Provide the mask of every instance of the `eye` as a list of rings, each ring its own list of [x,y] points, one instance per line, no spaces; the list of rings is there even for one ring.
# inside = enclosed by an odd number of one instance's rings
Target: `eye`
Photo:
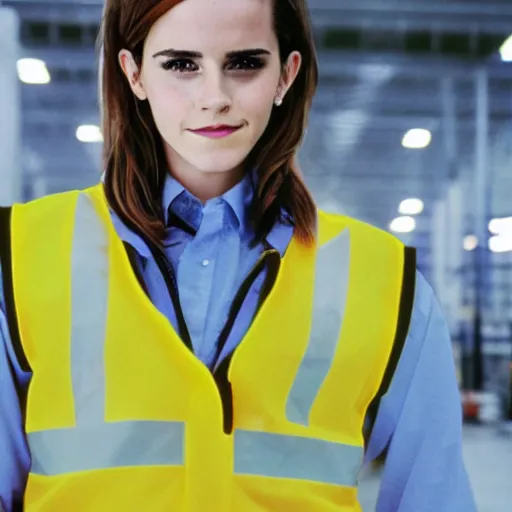
[[[259,58],[253,57],[238,57],[231,61],[228,65],[229,69],[237,71],[242,71],[246,70],[251,71],[257,70],[263,68],[265,64],[264,60]]]
[[[185,59],[175,59],[164,62],[161,66],[165,70],[172,71],[179,74],[183,74],[197,71],[197,65],[193,61]]]

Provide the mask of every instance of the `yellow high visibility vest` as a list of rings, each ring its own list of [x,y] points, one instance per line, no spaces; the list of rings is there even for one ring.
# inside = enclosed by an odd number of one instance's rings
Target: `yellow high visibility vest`
[[[27,396],[25,428],[32,459],[24,500],[25,512],[143,512],[245,512],[282,511],[319,512],[361,511],[357,496],[357,481],[364,453],[363,426],[365,416],[383,381],[394,346],[404,282],[405,247],[391,235],[350,218],[319,212],[318,244],[307,249],[294,238],[279,266],[275,283],[234,355],[212,373],[198,360],[140,287],[125,249],[115,231],[101,187],[61,194],[13,207],[10,216],[10,247],[12,285],[21,349],[33,373]]]

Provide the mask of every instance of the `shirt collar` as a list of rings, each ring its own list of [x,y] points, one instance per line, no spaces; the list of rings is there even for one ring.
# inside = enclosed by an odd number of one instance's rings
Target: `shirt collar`
[[[254,195],[254,181],[252,173],[246,173],[243,179],[220,197],[232,208],[238,222],[238,227],[240,230],[247,231],[249,227],[250,212]],[[190,194],[175,178],[168,174],[165,181],[162,199],[162,204],[165,223],[168,224],[169,208],[173,201],[184,191]]]
[[[246,232],[250,230],[249,222],[250,216],[250,210],[254,194],[254,185],[256,182],[254,173],[247,173],[243,180],[229,191],[225,193],[223,197],[230,205],[238,220],[241,226]],[[283,257],[289,242],[293,235],[293,219],[283,210],[284,219],[279,219],[267,237],[267,242],[279,252]],[[137,235],[128,228],[114,212],[112,212],[112,217],[114,225],[118,235],[124,241],[131,244],[143,258],[149,258],[151,253],[145,242]],[[168,216],[168,210],[171,203],[174,199],[186,189],[175,179],[168,175],[165,183],[162,201],[164,208],[166,223]]]
[[[250,215],[254,194],[254,187],[251,173],[246,173],[243,179],[233,187],[225,193],[222,197],[231,208],[236,216],[238,222],[238,226],[241,231],[248,231]]]
[[[162,204],[163,208],[165,225],[168,225],[169,209],[171,204],[186,188],[168,173],[164,185],[162,197]]]

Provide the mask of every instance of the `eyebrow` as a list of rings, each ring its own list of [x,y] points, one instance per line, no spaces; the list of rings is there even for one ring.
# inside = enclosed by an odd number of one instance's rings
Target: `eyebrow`
[[[185,59],[200,59],[204,57],[200,52],[184,50],[171,49],[167,49],[158,52],[153,55],[153,59],[161,56],[178,59],[178,58]],[[240,57],[244,57],[266,55],[271,55],[270,51],[260,48],[256,48],[254,49],[247,49],[228,52],[225,56],[229,59]]]

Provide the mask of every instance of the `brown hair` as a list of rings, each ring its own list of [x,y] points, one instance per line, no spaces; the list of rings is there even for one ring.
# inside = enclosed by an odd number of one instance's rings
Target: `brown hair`
[[[118,55],[121,49],[130,50],[140,70],[142,59],[144,42],[153,24],[170,9],[183,0],[106,0],[99,40],[102,51],[103,66],[101,80],[102,118],[104,141],[104,188],[110,207],[133,229],[157,245],[161,245],[165,230],[161,199],[165,177],[168,172],[163,145],[155,124],[147,101],[140,101],[134,96],[118,62]],[[258,240],[265,237],[281,214],[281,207],[288,211],[295,225],[295,234],[301,242],[310,246],[315,240],[316,206],[301,177],[295,157],[305,131],[307,119],[318,80],[318,70],[311,26],[305,0],[274,0],[274,22],[283,66],[292,50],[302,54],[302,67],[294,83],[285,97],[281,107],[273,109],[268,127],[248,157],[248,168],[256,168],[258,173],[258,185],[253,206],[253,221]]]

